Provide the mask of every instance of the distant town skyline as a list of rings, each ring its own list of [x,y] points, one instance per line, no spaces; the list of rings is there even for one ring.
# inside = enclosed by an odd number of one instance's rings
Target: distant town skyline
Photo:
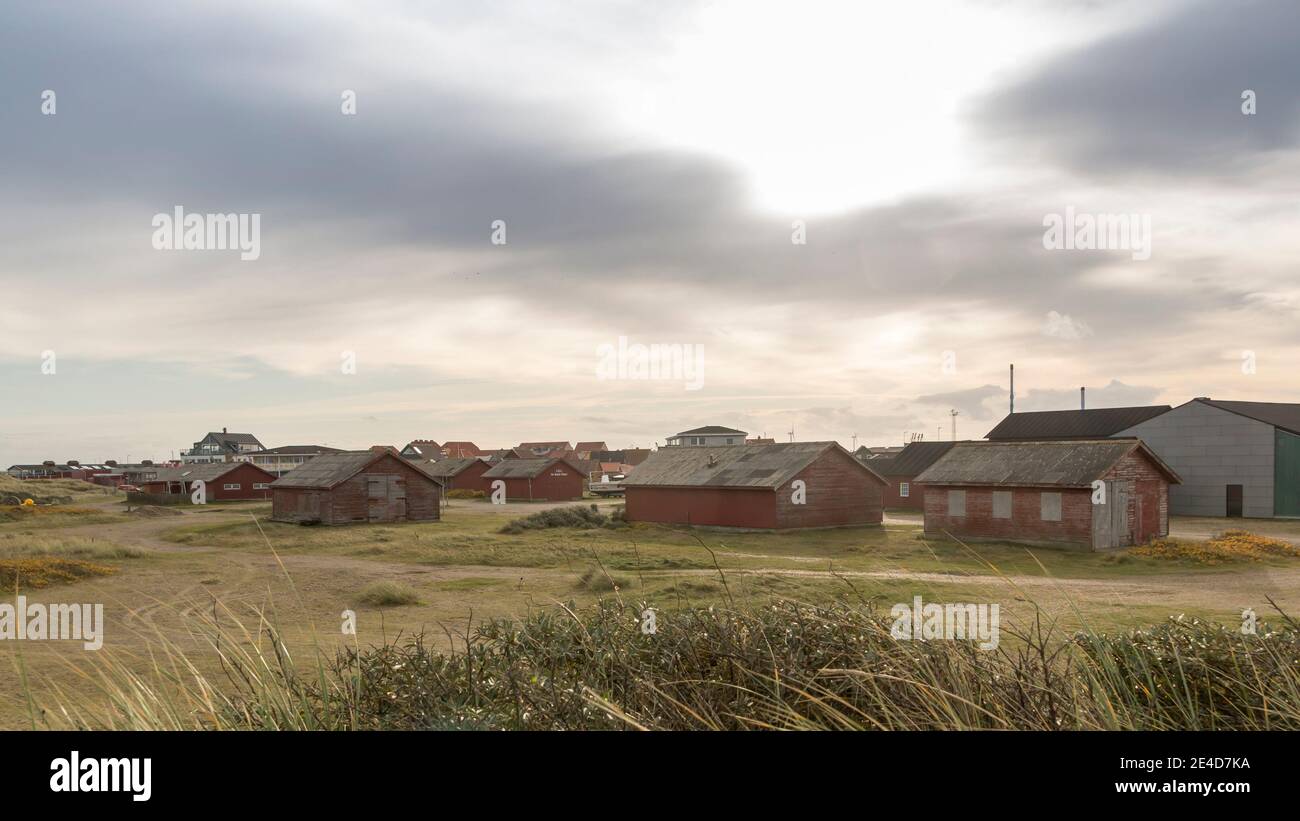
[[[313,443],[348,449],[445,437],[493,448],[558,437],[648,447],[683,429],[718,423],[772,438],[902,445],[908,432],[947,440],[955,408],[959,438],[981,438],[1007,411],[1007,364],[1016,363],[1016,410],[1076,409],[1081,385],[1091,407],[1184,403],[1192,398],[1300,402],[1300,232],[1295,180],[1300,178],[1300,9],[1288,2],[947,2],[932,4],[677,2],[667,4],[405,3],[287,5],[232,2],[174,14],[162,3],[3,6],[0,17],[0,463],[165,459],[215,429],[255,433],[266,446]],[[645,364],[651,347],[677,360]]]

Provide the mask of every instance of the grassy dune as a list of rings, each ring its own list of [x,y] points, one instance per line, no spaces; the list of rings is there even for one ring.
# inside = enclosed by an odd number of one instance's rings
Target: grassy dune
[[[187,657],[168,646],[144,673],[109,655],[86,678],[89,690],[41,697],[43,727],[169,729],[942,729],[1204,729],[1213,730],[1300,729],[1300,626],[1286,618],[1250,637],[1199,620],[1175,620],[1134,632],[1057,635],[1050,626],[1032,622],[1015,644],[984,652],[968,642],[900,640],[891,636],[889,621],[868,604],[843,602],[819,606],[779,600],[754,609],[694,608],[661,615],[654,633],[643,631],[643,605],[607,597],[588,609],[552,608],[521,621],[493,619],[462,638],[460,651],[436,652],[419,636],[293,664],[275,633],[211,628],[208,647],[222,658],[227,675],[217,681],[201,675]]]

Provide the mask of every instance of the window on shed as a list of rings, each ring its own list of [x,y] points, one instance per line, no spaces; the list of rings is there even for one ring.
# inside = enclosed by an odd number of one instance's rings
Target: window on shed
[[[1044,521],[1061,521],[1061,494],[1058,492],[1043,492],[1040,494],[1041,504],[1041,519]]]
[[[965,516],[966,512],[966,490],[948,490],[948,515],[953,516]]]
[[[1011,518],[1012,504],[1012,491],[993,491],[992,498],[992,518],[1007,519]]]
[[[238,483],[227,483],[223,485],[223,490],[240,490],[242,486]]]
[[[910,496],[910,483],[906,482],[900,482],[899,487],[899,497],[906,498]]]

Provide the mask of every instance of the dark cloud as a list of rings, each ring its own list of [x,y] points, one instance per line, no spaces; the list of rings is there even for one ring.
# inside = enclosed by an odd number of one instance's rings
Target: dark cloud
[[[1229,3],[1206,0],[1184,6],[1138,31],[1116,35],[1051,61],[1023,82],[993,92],[977,110],[976,120],[985,136],[1015,156],[1059,164],[1094,179],[1164,175],[1201,178],[1247,171],[1266,153],[1295,148],[1300,142],[1300,48],[1300,6],[1290,0],[1251,0]],[[1249,89],[1257,93],[1257,113],[1249,117],[1242,114],[1242,91]]]

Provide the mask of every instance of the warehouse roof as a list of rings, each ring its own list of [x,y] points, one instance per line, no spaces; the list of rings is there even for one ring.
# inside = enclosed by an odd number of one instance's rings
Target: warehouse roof
[[[896,476],[905,477],[918,475],[947,453],[956,442],[918,442],[909,443],[897,454],[886,456],[879,456],[865,461],[870,468],[883,476]]]
[[[796,442],[735,447],[731,446],[671,447],[657,450],[642,463],[631,470],[623,483],[625,487],[650,486],[737,488],[779,488],[828,450],[839,450],[851,463],[883,483],[883,479],[865,463],[855,458],[835,442]]]
[[[1212,400],[1206,397],[1193,400],[1274,426],[1295,434],[1300,435],[1300,404],[1290,403]]]
[[[1111,436],[1171,410],[1170,405],[1012,413],[1007,416],[984,437],[990,440],[1094,439]]]
[[[391,447],[377,446],[366,451],[349,451],[321,455],[287,473],[272,484],[272,488],[332,488],[360,473],[379,460],[390,455],[401,460],[400,452]],[[431,480],[441,484],[441,480],[429,472],[426,466],[406,460],[402,461]]]
[[[1172,483],[1181,483],[1178,475],[1137,438],[1113,438],[1093,440],[1063,440],[1028,442],[958,442],[941,458],[914,479],[918,484],[949,485],[1055,486],[1077,488],[1089,487],[1129,453],[1139,449]]]
[[[557,458],[545,458],[543,459],[506,459],[495,463],[489,470],[484,473],[482,477],[492,479],[499,478],[503,479],[512,478],[536,478],[546,472],[553,464],[562,463],[576,470],[575,466],[563,459]]]

